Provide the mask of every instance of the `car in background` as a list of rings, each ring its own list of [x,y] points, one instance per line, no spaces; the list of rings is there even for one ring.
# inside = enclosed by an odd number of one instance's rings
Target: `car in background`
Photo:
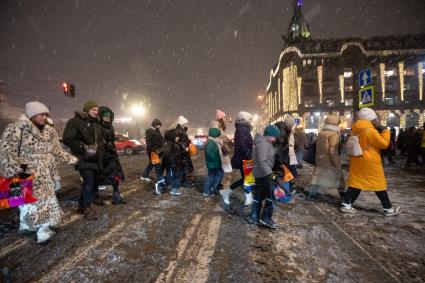
[[[117,133],[115,135],[115,146],[118,152],[122,152],[127,155],[137,154],[143,151],[143,147],[141,143],[139,141],[131,139],[127,136],[123,134]]]
[[[206,147],[208,140],[208,136],[206,135],[195,135],[192,142],[197,148],[202,149]]]

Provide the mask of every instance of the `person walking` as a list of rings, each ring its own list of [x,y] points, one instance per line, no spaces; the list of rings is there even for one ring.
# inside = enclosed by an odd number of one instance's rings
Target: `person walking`
[[[294,137],[294,147],[297,163],[297,168],[303,168],[302,162],[303,158],[303,156],[307,143],[307,137],[304,130],[302,126],[298,126],[295,128]]]
[[[235,122],[234,147],[234,151],[233,156],[231,160],[231,165],[233,169],[239,170],[242,178],[230,185],[230,189],[226,188],[220,192],[222,193],[223,201],[228,205],[230,204],[230,197],[231,191],[235,189],[244,185],[243,160],[252,160],[253,140],[251,133],[252,129],[252,121],[253,115],[248,112],[242,111],[238,113],[237,118]],[[253,196],[246,196],[246,200],[247,199]]]
[[[150,182],[151,180],[149,176],[152,169],[155,168],[155,172],[157,177],[157,182],[162,179],[163,172],[161,164],[152,164],[151,156],[152,152],[156,152],[160,156],[164,146],[164,140],[162,135],[160,131],[162,124],[159,119],[154,119],[151,124],[151,128],[147,129],[145,133],[146,137],[147,153],[149,161],[147,166],[144,171],[143,175],[140,179],[144,181]]]
[[[410,127],[407,132],[406,137],[407,151],[407,155],[406,166],[411,166],[409,165],[415,164],[416,166],[420,164],[419,159],[421,141],[421,137],[420,137],[418,132],[414,127]]]
[[[179,138],[179,145],[182,147],[183,151],[181,155],[183,167],[183,173],[181,177],[181,185],[186,188],[190,188],[194,186],[189,179],[193,171],[193,166],[190,154],[190,150],[189,148],[191,141],[188,136],[187,131],[188,133],[188,127],[189,121],[183,116],[179,116],[176,122],[177,135]]]
[[[309,198],[313,199],[317,198],[317,193],[320,188],[337,188],[341,198],[344,196],[345,190],[345,184],[340,157],[340,129],[338,126],[340,123],[340,116],[330,115],[325,119],[325,124],[322,130],[319,134],[316,140],[316,150],[315,159],[316,163],[311,180],[309,191]]]
[[[83,111],[75,111],[75,116],[66,123],[63,135],[63,142],[70,148],[72,153],[80,159],[76,167],[79,172],[83,182],[81,189],[80,204],[80,210],[84,215],[85,219],[90,220],[97,220],[97,214],[93,206],[95,203],[99,205],[105,204],[102,200],[98,198],[98,178],[99,174],[103,169],[104,147],[105,147],[102,127],[100,126],[98,118],[98,104],[94,101],[88,101],[84,104]]]
[[[273,191],[274,182],[273,169],[275,162],[275,157],[276,151],[273,145],[278,137],[280,136],[280,131],[278,127],[274,125],[268,125],[265,129],[263,135],[257,135],[254,140],[254,148],[252,156],[253,158],[253,174],[255,178],[254,194],[251,214],[249,220],[252,223],[258,225],[262,225],[271,229],[277,229],[278,225],[272,220],[273,210],[274,210],[273,203],[274,198]],[[263,209],[262,207],[263,201],[265,202]]]
[[[114,112],[110,108],[105,106],[101,106],[98,111],[101,124],[103,130],[103,134],[105,141],[105,152],[103,160],[103,168],[98,177],[99,184],[104,186],[108,185],[112,185],[113,189],[112,204],[128,204],[121,195],[119,190],[120,182],[124,181],[125,177],[118,155],[117,150],[115,146],[115,132],[114,128],[112,124],[114,119]]]
[[[1,136],[0,149],[0,167],[3,177],[10,178],[21,173],[33,174],[34,178],[33,183],[33,196],[39,200],[34,203],[19,206],[20,214],[19,220],[20,220],[19,230],[21,233],[36,232],[38,244],[43,244],[48,242],[55,233],[52,229],[58,228],[63,214],[58,202],[55,192],[55,185],[54,178],[56,165],[56,161],[63,161],[69,164],[76,164],[78,159],[64,150],[56,140],[57,133],[54,128],[47,124],[47,118],[50,117],[50,111],[45,105],[37,101],[27,102],[25,106],[26,115],[22,115],[19,120],[8,125]]]
[[[369,108],[362,108],[358,113],[359,120],[355,122],[352,128],[352,134],[357,136],[363,153],[361,156],[354,156],[350,157],[348,184],[348,189],[341,206],[340,211],[344,213],[355,213],[355,209],[352,206],[360,194],[362,190],[370,191],[374,191],[381,202],[383,207],[385,216],[393,216],[399,214],[402,210],[398,207],[393,207],[390,201],[387,191],[387,184],[382,163],[380,152],[383,149],[387,148],[390,142],[390,132],[384,127],[379,124],[375,111]]]
[[[221,145],[218,139],[220,137],[221,131],[217,128],[210,128],[208,142],[205,151],[205,163],[208,170],[208,175],[206,180],[204,184],[203,196],[207,197],[216,195],[218,187],[223,178],[224,174],[222,167],[222,162],[221,162],[223,154],[221,149]]]
[[[179,137],[177,129],[171,129],[164,132],[165,144],[162,160],[162,164],[166,171],[166,178],[158,181],[155,185],[156,194],[160,195],[167,186],[171,186],[170,194],[176,196],[181,195],[180,187],[185,165],[184,165],[182,157],[185,151],[179,143]]]

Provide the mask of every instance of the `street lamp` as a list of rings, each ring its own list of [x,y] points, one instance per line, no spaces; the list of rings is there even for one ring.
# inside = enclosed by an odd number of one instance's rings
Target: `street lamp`
[[[143,116],[145,114],[145,110],[143,106],[139,105],[134,105],[131,107],[131,111],[133,115],[138,116]]]

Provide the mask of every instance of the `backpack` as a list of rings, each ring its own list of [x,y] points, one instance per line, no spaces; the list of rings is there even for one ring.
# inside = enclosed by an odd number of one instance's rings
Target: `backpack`
[[[346,154],[349,156],[359,156],[363,155],[363,151],[359,143],[359,141],[358,136],[354,135],[350,135],[347,140],[345,146]]]
[[[310,164],[314,165],[316,164],[315,160],[316,150],[316,141],[318,140],[316,140],[311,144],[310,144],[304,152],[303,157],[303,161],[304,161]]]

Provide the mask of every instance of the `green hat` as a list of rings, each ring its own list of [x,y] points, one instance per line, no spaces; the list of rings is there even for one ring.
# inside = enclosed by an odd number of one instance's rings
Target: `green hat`
[[[269,125],[265,128],[264,132],[264,136],[279,137],[280,135],[280,131],[278,127],[274,125]]]
[[[96,107],[99,107],[97,103],[94,101],[90,100],[88,101],[84,104],[83,111],[85,112],[89,112],[92,108]]]

